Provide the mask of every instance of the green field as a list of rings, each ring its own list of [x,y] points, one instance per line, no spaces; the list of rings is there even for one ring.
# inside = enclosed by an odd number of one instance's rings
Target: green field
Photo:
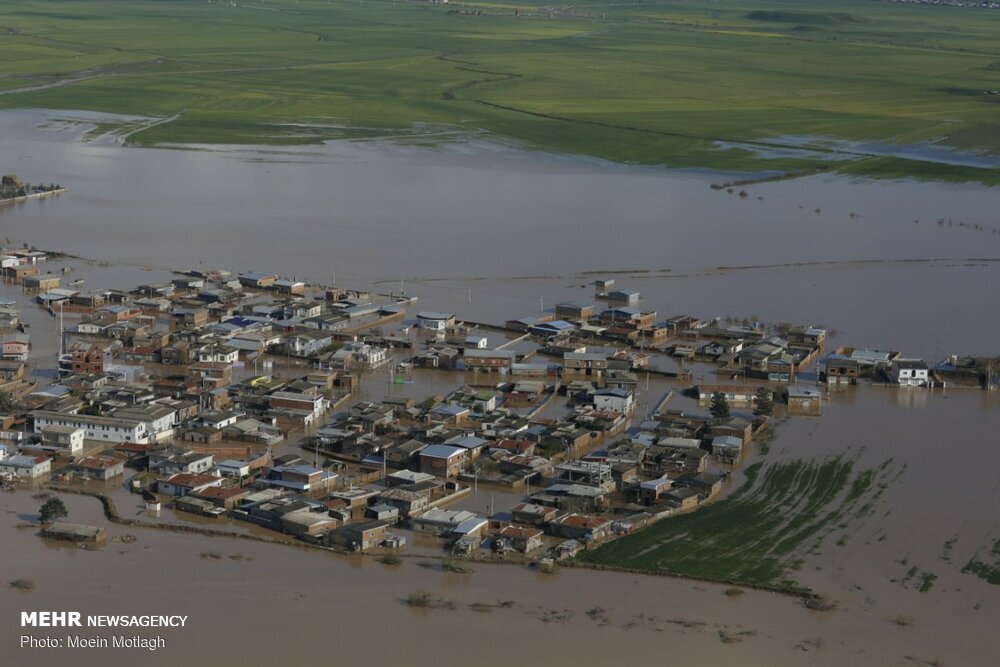
[[[863,0],[771,0],[608,2],[575,6],[547,6],[515,1],[435,4],[387,0],[252,0],[232,3],[215,0],[5,0],[0,6],[0,106],[96,110],[171,120],[128,132],[131,143],[311,143],[339,137],[395,137],[401,140],[433,142],[460,136],[489,136],[559,152],[594,156],[619,162],[748,172],[813,170],[820,165],[866,177],[907,177],[1000,182],[999,169],[938,164],[929,160],[875,157],[870,150],[830,140],[910,144],[931,141],[959,150],[1000,156],[1000,96],[986,92],[1000,88],[1000,10],[900,5]],[[813,151],[804,155],[789,150],[803,143]]]
[[[801,590],[794,581],[794,570],[809,551],[818,550],[832,533],[841,532],[839,545],[848,539],[851,522],[870,513],[874,501],[880,496],[889,472],[888,462],[876,470],[855,471],[852,462],[837,458],[818,463],[800,461],[775,464],[756,464],[747,469],[747,482],[731,496],[690,513],[662,520],[636,533],[582,554],[579,559],[586,563],[657,573],[760,586],[796,592]]]

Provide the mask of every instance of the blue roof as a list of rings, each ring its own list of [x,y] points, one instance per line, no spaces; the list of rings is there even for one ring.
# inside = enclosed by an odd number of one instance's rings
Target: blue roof
[[[278,277],[275,274],[263,272],[248,272],[244,273],[240,273],[239,277],[251,280],[257,280],[269,278],[274,278]]]
[[[421,456],[427,456],[437,458],[449,458],[457,453],[466,451],[464,448],[446,445],[435,444],[425,447],[420,453]]]
[[[533,325],[533,329],[550,329],[560,331],[573,329],[577,326],[564,320],[553,320],[555,321],[546,322]]]
[[[482,438],[472,435],[466,435],[457,437],[448,441],[447,444],[468,449],[472,449],[481,447],[489,442]]]

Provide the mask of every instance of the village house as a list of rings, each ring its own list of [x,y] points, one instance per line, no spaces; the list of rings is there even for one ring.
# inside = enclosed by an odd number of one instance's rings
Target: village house
[[[98,374],[103,373],[105,361],[105,353],[95,347],[85,349],[76,349],[71,352],[69,362],[69,368],[73,373],[88,374]]]
[[[409,516],[428,507],[431,501],[431,490],[413,490],[408,484],[406,488],[399,486],[385,490],[378,495],[379,502],[396,508],[402,516]]]
[[[663,477],[654,479],[641,481],[638,488],[638,499],[641,504],[646,505],[654,505],[659,503],[661,499],[673,486],[673,481],[668,478]]]
[[[618,305],[633,306],[638,305],[641,299],[641,295],[638,291],[627,289],[621,289],[607,292],[605,297],[609,303]]]
[[[75,523],[61,522],[56,522],[44,527],[41,532],[42,536],[46,538],[66,541],[78,544],[96,547],[106,544],[108,538],[106,530],[101,527]]]
[[[33,276],[24,276],[23,280],[23,284],[26,290],[41,292],[46,292],[52,289],[58,288],[60,280],[59,276],[51,275],[37,275]]]
[[[819,416],[821,412],[822,398],[822,393],[817,389],[806,387],[793,386],[788,388],[787,393],[787,407],[789,415],[802,416]]]
[[[19,478],[35,479],[47,474],[51,471],[51,459],[46,456],[22,455],[14,455],[0,461],[0,473],[7,473]]]
[[[515,523],[524,524],[531,526],[543,526],[554,519],[559,513],[558,509],[541,505],[529,503],[520,503],[511,508],[512,519]]]
[[[173,435],[174,429],[178,422],[178,412],[177,407],[161,402],[130,406],[115,410],[113,416],[117,418],[141,421],[147,426],[146,430],[150,437],[155,441],[163,440]]]
[[[737,416],[730,416],[729,418],[719,422],[712,423],[709,427],[709,433],[713,438],[716,436],[732,436],[740,439],[744,446],[748,445],[751,441],[753,433],[753,422],[743,417]]]
[[[27,336],[19,334],[11,334],[2,343],[0,347],[0,359],[7,361],[22,362],[27,361],[30,350],[30,343]]]
[[[625,389],[615,388],[604,388],[596,391],[593,395],[593,399],[594,407],[598,410],[603,410],[621,413],[629,413],[633,405],[633,395],[631,391]]]
[[[80,458],[73,464],[73,468],[80,476],[102,481],[110,480],[123,474],[126,457],[110,454]]]
[[[283,339],[283,350],[290,356],[298,358],[304,358],[316,355],[332,346],[334,342],[333,334],[328,330],[316,329],[318,330],[303,330],[287,336]]]
[[[248,272],[239,274],[238,279],[240,284],[245,287],[256,289],[267,289],[274,285],[278,279],[278,275],[262,272]]]
[[[214,462],[214,455],[175,447],[167,447],[150,451],[148,455],[148,468],[152,472],[163,475],[170,475],[179,473],[194,474],[204,473],[212,469]]]
[[[431,508],[418,515],[410,516],[410,523],[413,531],[432,533],[439,536],[448,536],[457,537],[470,535],[477,536],[482,535],[488,528],[489,520],[470,511]]]
[[[574,513],[570,513],[555,519],[548,524],[549,529],[554,535],[574,539],[584,543],[599,541],[610,533],[611,521],[606,519]]]
[[[741,460],[743,451],[744,443],[742,438],[736,437],[729,435],[717,435],[712,440],[712,453],[715,458],[725,463],[736,464]]]
[[[43,433],[44,429],[51,426],[63,426],[83,430],[85,439],[116,443],[129,442],[141,444],[148,443],[153,439],[149,433],[147,423],[139,419],[110,416],[97,416],[66,413],[43,410],[36,410],[29,413],[33,421],[33,429],[35,433]]]
[[[898,359],[892,362],[890,376],[893,381],[900,386],[911,387],[925,387],[930,386],[930,378],[928,365],[923,360],[917,359]]]
[[[441,332],[455,325],[455,318],[454,314],[432,311],[422,311],[417,313],[417,326],[424,329]]]
[[[602,378],[609,368],[609,362],[607,353],[577,352],[566,352],[563,356],[563,377],[574,378],[586,377],[598,379]]]
[[[361,342],[348,342],[331,356],[331,363],[337,366],[348,369],[374,369],[388,362],[388,348],[374,346]]]
[[[553,320],[545,322],[539,322],[529,327],[529,331],[534,335],[547,339],[567,335],[577,328],[575,324],[562,320]]]
[[[334,544],[357,551],[366,551],[380,546],[389,537],[387,532],[390,522],[382,520],[377,520],[344,526],[330,535]]]
[[[506,526],[498,533],[498,537],[509,542],[515,550],[524,553],[530,552],[543,547],[543,532],[538,529],[514,526]]]
[[[83,449],[85,436],[85,430],[74,426],[63,426],[53,425],[43,428],[41,432],[42,440],[38,448],[56,452],[61,452],[75,455]]]
[[[600,321],[602,325],[613,327],[626,327],[632,329],[646,329],[651,327],[655,324],[656,312],[652,311],[645,312],[639,309],[630,307],[616,307],[604,310],[600,315]]]
[[[300,492],[307,492],[317,489],[329,490],[338,474],[305,464],[294,464],[292,465],[277,465],[268,470],[265,475],[258,480],[261,485],[282,488]]]
[[[492,350],[471,349],[465,350],[463,356],[468,384],[475,386],[486,385],[493,385],[498,381],[497,377],[508,374],[516,359],[516,353],[512,350]]]
[[[676,487],[668,490],[661,495],[661,499],[674,508],[683,511],[687,511],[694,508],[698,505],[699,499],[698,493],[695,489],[688,487]]]
[[[697,388],[699,405],[708,406],[715,394],[722,394],[730,407],[748,407],[752,406],[758,385],[746,384],[727,385],[715,384],[699,384]]]
[[[242,499],[246,498],[250,494],[250,489],[236,486],[229,487],[219,486],[210,486],[189,494],[192,497],[207,501],[213,505],[228,510],[234,509]]]
[[[290,295],[304,295],[306,290],[306,284],[302,281],[283,279],[279,279],[272,282],[271,288],[278,293]]]
[[[576,301],[557,304],[555,308],[555,313],[557,317],[563,317],[576,320],[588,320],[594,315],[594,305],[585,302]]]
[[[221,486],[224,482],[223,478],[209,474],[177,473],[164,480],[160,480],[157,484],[157,489],[160,494],[171,496],[184,496],[202,491],[210,487]]]
[[[456,476],[464,468],[469,451],[461,447],[440,444],[438,445],[430,445],[419,452],[420,464],[420,471],[426,473],[440,477],[448,478]]]

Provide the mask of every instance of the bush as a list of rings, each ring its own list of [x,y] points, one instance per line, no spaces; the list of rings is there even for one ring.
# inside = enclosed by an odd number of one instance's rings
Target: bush
[[[474,571],[472,567],[467,564],[455,559],[446,559],[442,561],[441,566],[444,571],[448,572],[464,574],[471,573]]]
[[[9,582],[9,587],[11,588],[28,591],[35,589],[35,584],[33,580],[24,578],[19,578]]]

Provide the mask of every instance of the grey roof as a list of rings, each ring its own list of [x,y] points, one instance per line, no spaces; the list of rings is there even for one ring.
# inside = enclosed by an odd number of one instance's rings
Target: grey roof
[[[435,445],[430,445],[420,451],[420,456],[425,456],[435,458],[449,458],[453,456],[457,453],[466,451],[465,448],[446,445],[434,444]]]

